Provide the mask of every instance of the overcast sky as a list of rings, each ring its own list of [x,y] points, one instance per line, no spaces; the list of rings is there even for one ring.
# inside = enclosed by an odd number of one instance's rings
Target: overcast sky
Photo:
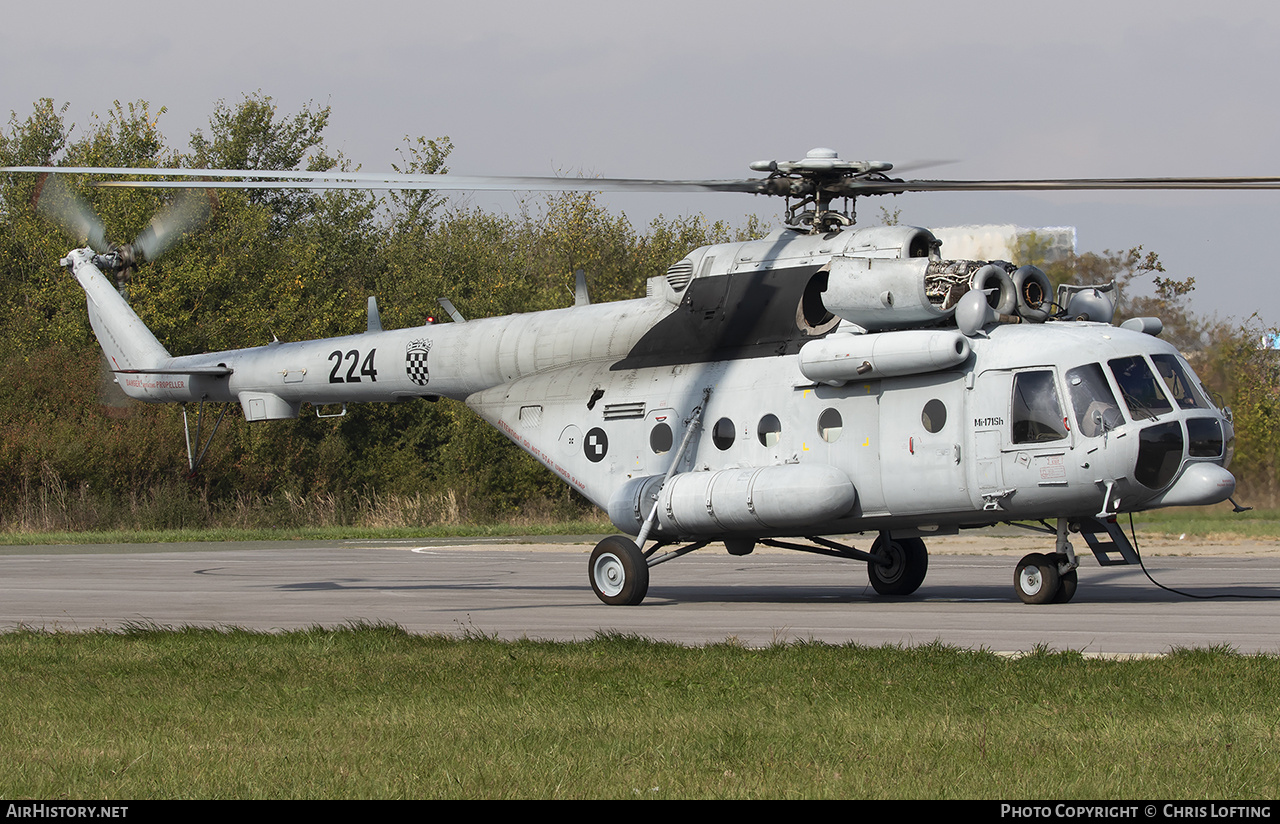
[[[813,146],[831,146],[845,157],[894,161],[955,160],[919,176],[962,178],[1280,174],[1280,4],[1257,2],[838,2],[569,2],[358,2],[62,2],[8,4],[0,28],[0,110],[25,118],[35,100],[50,96],[81,125],[120,99],[167,107],[159,125],[173,146],[185,147],[190,131],[204,126],[216,102],[261,90],[291,114],[310,101],[333,108],[328,144],[368,170],[388,170],[405,135],[452,138],[451,172],[467,174],[592,174],[615,177],[744,178],[753,159],[797,159]],[[1081,252],[1144,246],[1159,253],[1173,277],[1195,276],[1194,308],[1240,319],[1258,310],[1268,324],[1280,323],[1271,255],[1280,214],[1280,192],[1228,193],[915,194],[858,201],[865,222],[877,222],[880,206],[901,209],[903,222],[927,226],[979,223],[1077,226]],[[748,195],[612,195],[606,202],[641,224],[656,214],[700,213],[736,221],[749,212],[777,220],[778,204]]]

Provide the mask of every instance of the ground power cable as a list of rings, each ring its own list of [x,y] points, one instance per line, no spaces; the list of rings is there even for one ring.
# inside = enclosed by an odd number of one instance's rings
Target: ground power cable
[[[1133,515],[1129,512],[1130,531],[1133,548],[1143,572],[1154,585],[1163,590],[1190,598],[1206,600],[1219,599],[1241,599],[1274,600],[1280,599],[1280,594],[1273,594],[1269,595],[1248,593],[1232,593],[1198,594],[1163,585],[1154,578],[1146,567],[1140,552],[1133,523]]]

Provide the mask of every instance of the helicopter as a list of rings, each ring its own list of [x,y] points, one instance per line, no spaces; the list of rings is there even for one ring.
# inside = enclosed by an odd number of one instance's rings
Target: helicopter
[[[891,162],[846,160],[821,147],[800,160],[752,162],[757,179],[680,181],[198,169],[9,167],[0,172],[105,175],[96,185],[181,189],[185,192],[134,244],[114,246],[82,203],[42,208],[91,243],[60,260],[86,292],[89,321],[123,392],[143,402],[183,404],[238,403],[249,423],[297,418],[303,408],[447,398],[459,400],[603,511],[621,533],[600,540],[587,561],[590,586],[605,605],[639,605],[647,596],[651,568],[716,542],[738,557],[764,545],[864,563],[872,589],[887,597],[911,596],[928,574],[927,538],[1003,522],[1052,535],[1052,551],[1025,555],[1014,567],[1015,594],[1026,604],[1067,603],[1076,594],[1080,561],[1070,538],[1079,534],[1102,566],[1138,562],[1116,516],[1158,507],[1214,504],[1232,498],[1234,433],[1230,408],[1220,407],[1176,348],[1161,339],[1159,318],[1134,318],[1115,326],[1115,283],[1056,288],[1039,268],[1001,261],[948,260],[932,231],[911,226],[856,226],[856,198],[909,192],[1105,189],[1277,189],[1280,177],[1002,180],[906,180],[888,177]],[[276,187],[451,190],[739,192],[785,198],[785,224],[762,239],[701,247],[649,278],[644,298],[594,304],[579,271],[573,307],[470,320],[441,298],[453,322],[384,330],[374,296],[369,298],[366,330],[361,334],[191,355],[170,355],[108,278],[163,252],[207,212],[195,190]],[[836,538],[874,535],[862,550]]]

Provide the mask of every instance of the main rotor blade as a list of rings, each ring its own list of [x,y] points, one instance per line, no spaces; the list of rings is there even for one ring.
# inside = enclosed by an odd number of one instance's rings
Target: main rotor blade
[[[1205,189],[1209,190],[1280,189],[1280,176],[1259,176],[1255,177],[1172,177],[1150,178],[1076,179],[974,180],[882,180],[846,179],[831,184],[826,188],[833,193],[853,195],[941,191],[1029,191],[1078,190],[1161,190]]]
[[[961,161],[954,159],[920,159],[902,163],[897,163],[893,164],[893,170],[898,174],[903,174],[909,172],[916,172],[921,170],[958,163]]]
[[[497,177],[446,175],[418,175],[406,176],[378,175],[300,179],[282,177],[272,180],[175,180],[153,181],[123,180],[100,181],[94,185],[105,187],[270,189],[327,189],[481,191],[712,192],[732,192],[756,194],[800,195],[815,183],[786,177],[736,180],[663,180],[596,178]],[[829,194],[849,196],[913,192],[964,191],[1141,190],[1203,189],[1212,190],[1280,189],[1280,177],[1152,178],[1003,180],[896,180],[853,177],[815,184]]]
[[[32,199],[37,212],[58,224],[78,242],[86,242],[91,248],[100,253],[107,251],[109,245],[105,235],[105,226],[101,220],[92,210],[88,203],[74,192],[62,176],[47,173],[38,183]]]
[[[725,192],[765,193],[764,180],[660,180],[638,179],[473,176],[451,175],[363,175],[359,177],[337,176],[322,176],[310,179],[292,179],[284,177],[268,180],[171,180],[155,181],[121,180],[99,181],[95,185],[103,187],[246,189],[305,189],[328,190],[350,189],[377,190],[488,191],[519,191],[702,192],[710,191]]]
[[[852,176],[809,180],[789,177],[724,180],[675,180],[501,176],[435,175],[330,171],[318,172],[257,170],[179,169],[85,167],[3,167],[0,172],[46,172],[179,178],[222,178],[197,180],[106,180],[94,184],[103,187],[273,189],[376,189],[460,191],[504,191],[725,192],[798,195],[814,185],[835,196],[941,191],[1004,191],[1189,189],[1280,189],[1280,176],[1186,177],[1073,179],[910,180]]]
[[[0,173],[25,172],[184,178],[238,178],[238,180],[117,180],[99,181],[94,185],[102,187],[162,188],[313,189],[426,189],[446,191],[699,191],[762,192],[764,179],[720,180],[673,180],[517,176],[478,176],[443,174],[413,174],[330,171],[325,172],[228,169],[175,169],[96,167],[0,167]]]

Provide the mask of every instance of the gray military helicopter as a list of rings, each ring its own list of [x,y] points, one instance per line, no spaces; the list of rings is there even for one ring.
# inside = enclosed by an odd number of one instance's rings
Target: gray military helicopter
[[[765,177],[743,180],[671,181],[237,170],[10,168],[1,171],[146,176],[151,180],[105,180],[97,185],[172,188],[346,188],[458,190],[725,191],[785,197],[786,225],[763,239],[698,248],[650,279],[644,298],[592,305],[581,272],[574,307],[500,317],[466,320],[443,300],[455,323],[383,330],[373,297],[364,334],[173,357],[149,331],[107,277],[161,251],[200,211],[183,199],[143,243],[108,248],[98,224],[79,207],[48,210],[92,243],[60,261],[86,290],[90,322],[123,391],[134,399],[162,403],[239,403],[248,422],[298,418],[304,403],[316,407],[446,397],[460,400],[605,512],[623,534],[600,540],[589,559],[590,586],[605,604],[638,605],[647,593],[652,567],[715,542],[742,556],[761,544],[865,562],[872,587],[883,596],[907,596],[920,587],[928,568],[925,538],[1008,521],[1053,535],[1053,552],[1028,554],[1015,566],[1015,590],[1026,604],[1065,603],[1075,595],[1079,560],[1069,536],[1079,532],[1101,564],[1137,562],[1116,515],[1150,508],[1217,503],[1234,494],[1232,413],[1217,406],[1179,351],[1159,338],[1160,320],[1140,317],[1114,326],[1114,284],[1054,289],[1040,269],[997,261],[949,260],[928,229],[902,226],[854,227],[856,197],[904,192],[1095,189],[1276,189],[1279,177],[965,181],[893,179],[890,163],[842,160],[832,149],[815,149],[800,161],[751,163]],[[857,549],[832,537],[874,534],[869,549]]]

